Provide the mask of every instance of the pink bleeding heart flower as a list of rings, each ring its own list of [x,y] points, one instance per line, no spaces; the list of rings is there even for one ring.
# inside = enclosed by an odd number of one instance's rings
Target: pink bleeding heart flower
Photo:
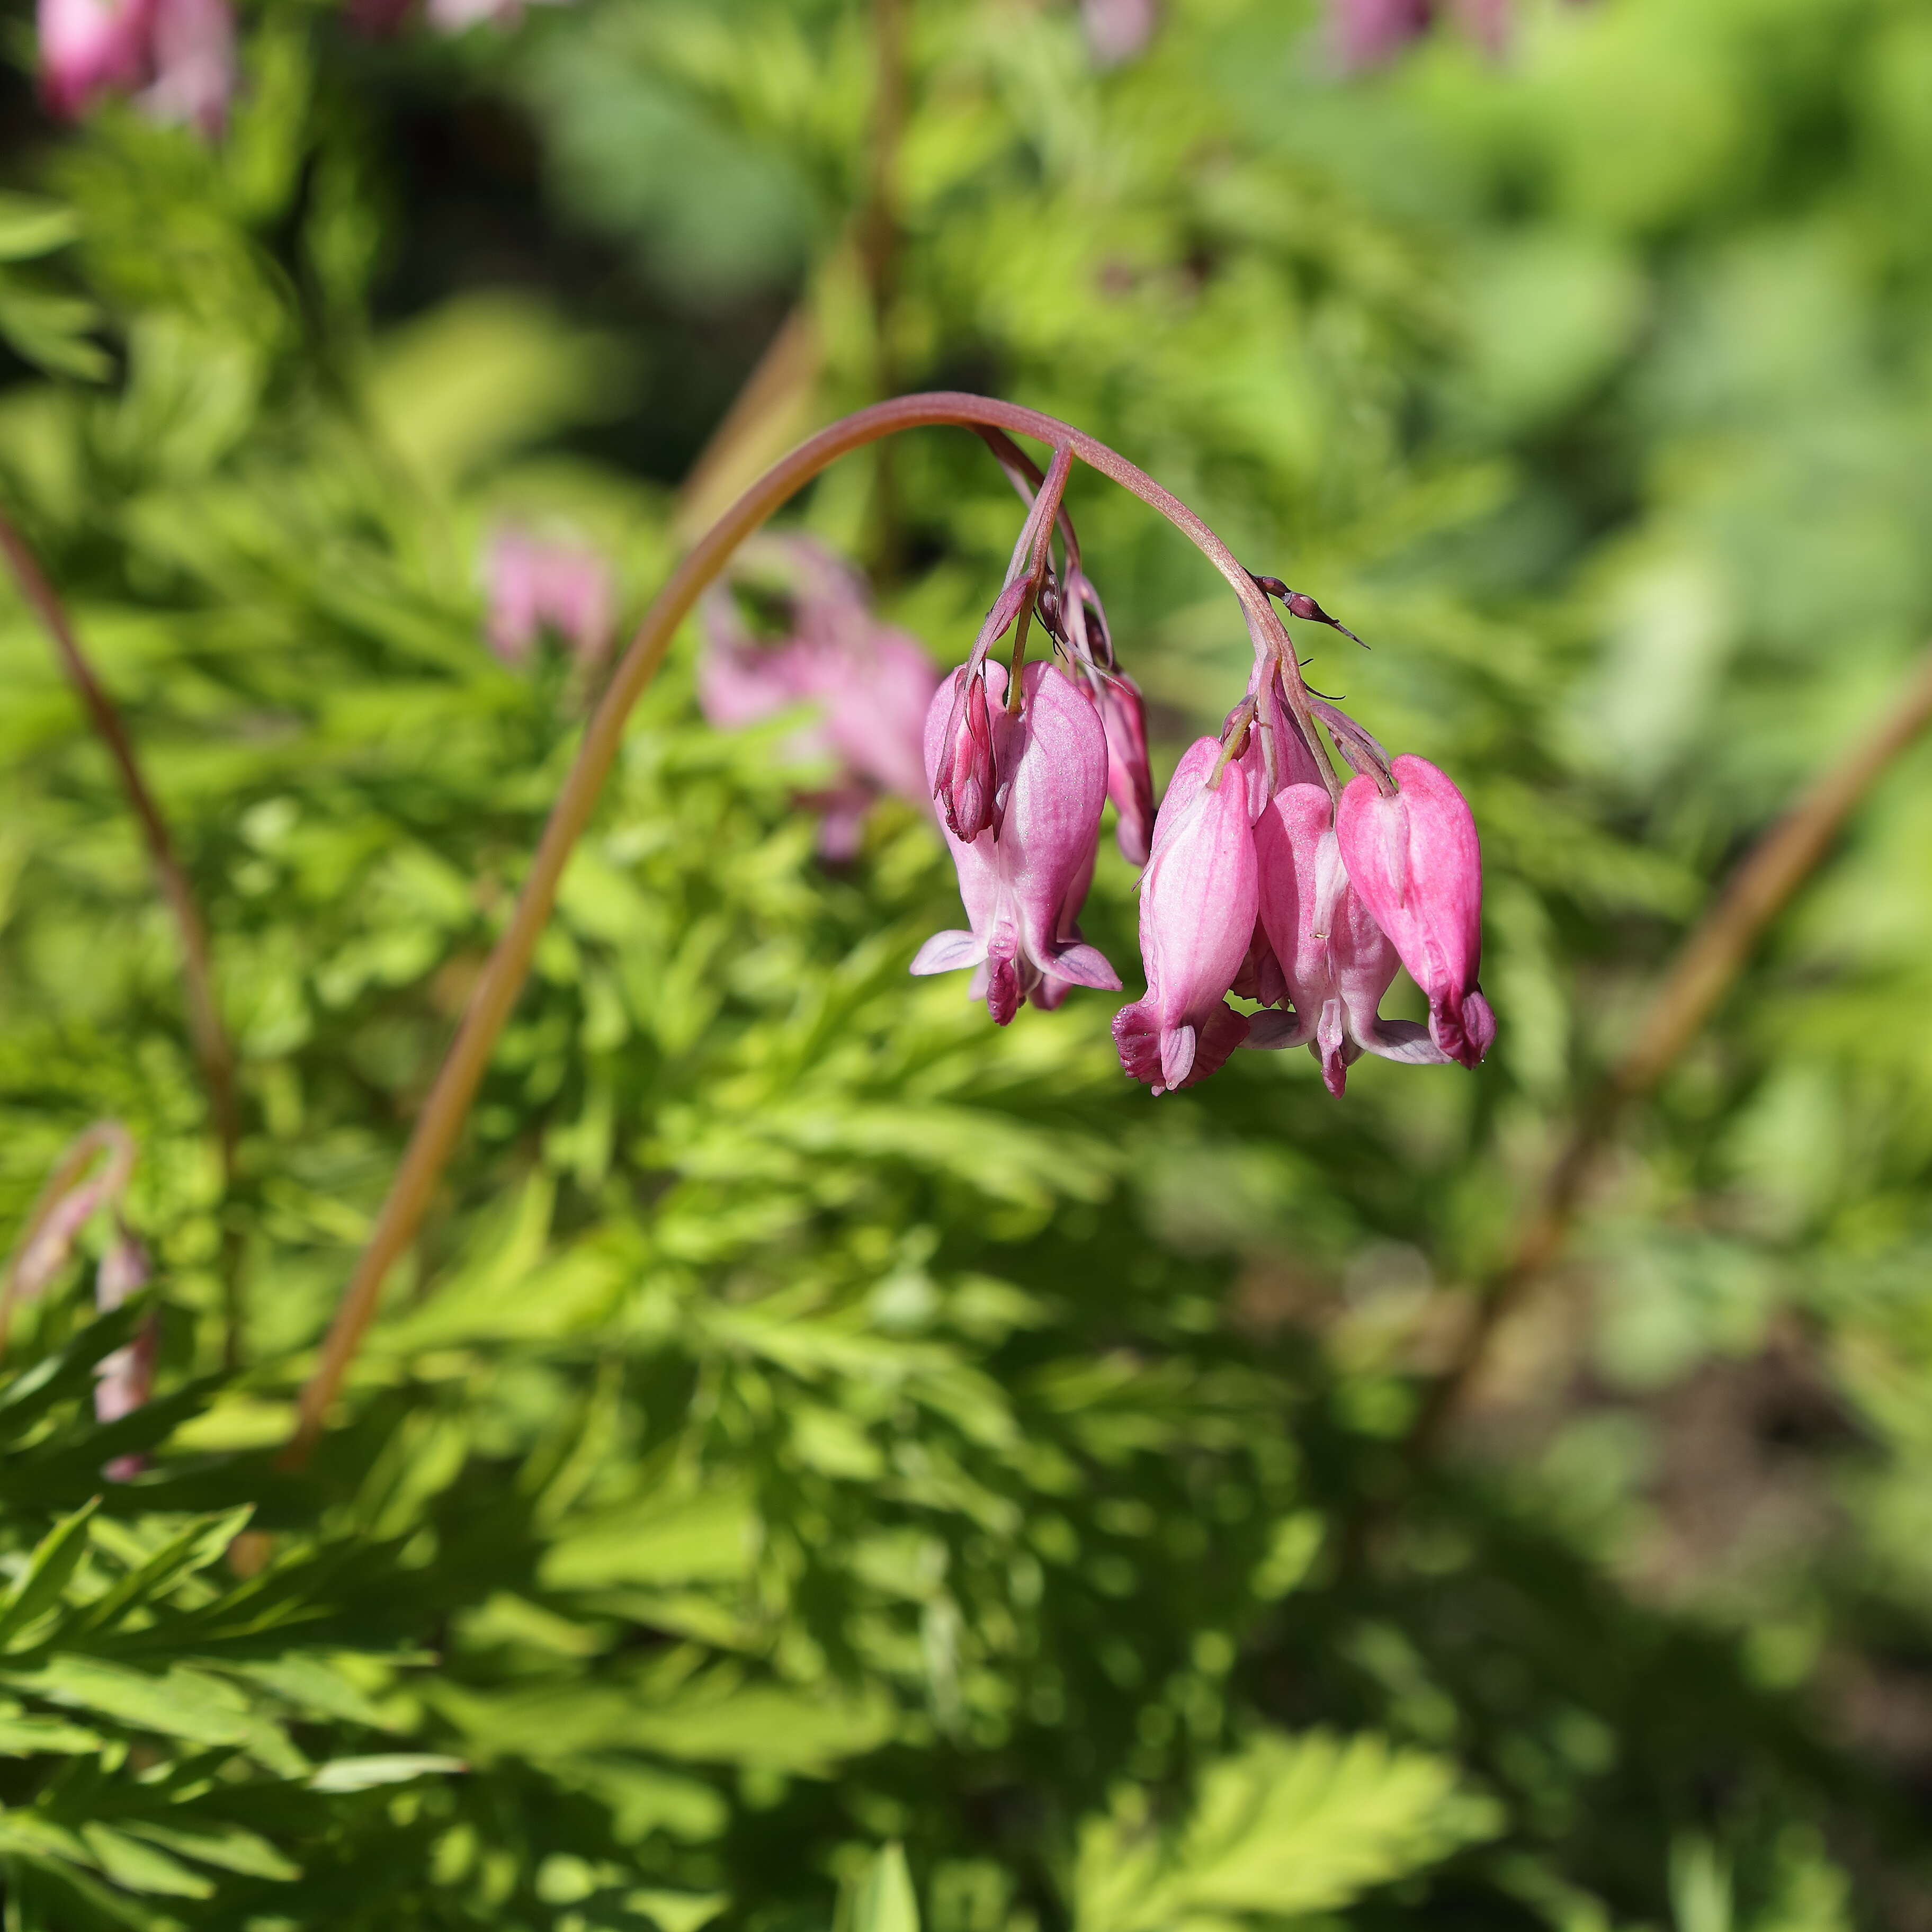
[[[153,80],[139,98],[142,109],[155,119],[192,124],[211,139],[222,132],[236,82],[236,25],[227,0],[152,0]]]
[[[1111,671],[1097,674],[1097,682],[1090,685],[1104,730],[1108,750],[1108,796],[1117,812],[1116,838],[1123,856],[1135,866],[1145,865],[1150,855],[1151,831],[1155,814],[1153,783],[1148,756],[1144,704],[1138,687],[1123,673]]]
[[[1006,712],[1006,671],[997,662],[984,665],[983,687],[991,701],[989,721],[1006,720],[1002,768],[1008,773],[1003,824],[963,839],[941,816],[941,828],[954,858],[970,930],[938,932],[922,945],[910,970],[922,975],[974,967],[970,996],[984,995],[992,1018],[1005,1025],[1025,1001],[1051,1010],[1076,986],[1117,991],[1121,982],[1102,954],[1081,940],[1077,919],[1090,880],[1106,785],[1107,746],[1096,712],[1089,698],[1054,666],[1036,662],[1022,670],[1022,706],[1016,718]],[[969,671],[964,666],[940,685],[928,711],[926,740],[926,768],[934,787],[956,737],[952,720]]]
[[[1358,776],[1346,788],[1336,814],[1336,833],[1350,882],[1430,1003],[1430,1034],[1442,1052],[1468,1067],[1479,1064],[1494,1037],[1496,1020],[1477,983],[1480,950],[1481,866],[1480,847],[1472,813],[1456,787],[1438,767],[1419,757],[1404,754],[1391,761],[1395,792],[1384,796],[1371,777]]]
[[[142,84],[148,74],[153,0],[39,0],[37,17],[40,91],[50,112],[62,118],[77,118],[105,94],[130,94]]]
[[[1277,671],[1264,683],[1256,676],[1250,694],[1257,704],[1246,746],[1238,762],[1247,788],[1250,820],[1258,825],[1276,795],[1291,784],[1322,785],[1322,776],[1310,750],[1289,710]],[[1266,1007],[1278,1005],[1288,997],[1286,977],[1258,914],[1246,961],[1230,990]]]
[[[488,608],[486,634],[491,652],[513,669],[527,663],[546,630],[556,634],[580,661],[590,664],[600,661],[610,646],[614,626],[614,586],[608,565],[595,550],[580,544],[538,538],[514,526],[503,526],[493,534],[486,550],[483,566]]]
[[[1358,895],[1344,866],[1329,794],[1322,786],[1296,784],[1279,794],[1254,828],[1259,869],[1259,914],[1274,957],[1281,964],[1294,1012],[1255,1015],[1246,1044],[1269,1049],[1306,1045],[1319,1063],[1328,1090],[1338,1097],[1345,1089],[1347,1067],[1364,1051],[1408,1064],[1438,1064],[1447,1059],[1419,1024],[1382,1018],[1377,1010],[1398,968],[1398,952]]]
[[[1190,748],[1173,776],[1156,818],[1151,858],[1141,881],[1141,944],[1149,992],[1117,1015],[1112,1028],[1124,1072],[1150,1084],[1156,1095],[1196,1082],[1218,1070],[1247,1034],[1249,1022],[1225,1002],[1250,951],[1258,909],[1258,868],[1244,778],[1232,762],[1210,785],[1222,752],[1217,738],[1202,738]]]

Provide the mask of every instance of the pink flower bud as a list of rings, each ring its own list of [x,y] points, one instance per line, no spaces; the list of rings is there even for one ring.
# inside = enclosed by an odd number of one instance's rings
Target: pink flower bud
[[[37,19],[41,92],[50,112],[64,118],[77,118],[104,94],[130,94],[146,80],[148,70],[152,0],[39,0]]]
[[[1244,968],[1255,929],[1258,903],[1257,863],[1244,774],[1231,763],[1213,788],[1207,782],[1221,759],[1221,743],[1212,737],[1198,740],[1180,761],[1156,820],[1151,858],[1141,882],[1141,941],[1148,994],[1118,1013],[1112,1029],[1125,1072],[1150,1084],[1156,1095],[1199,1081],[1218,1070],[1247,1034],[1249,1021],[1225,1004],[1225,997]]]
[[[1340,850],[1354,889],[1394,944],[1402,963],[1430,1002],[1430,1034],[1440,1050],[1468,1067],[1479,1064],[1494,1036],[1495,1019],[1477,984],[1480,947],[1481,855],[1473,816],[1460,791],[1437,766],[1406,754],[1391,761],[1396,791],[1385,796],[1368,776],[1354,778],[1343,793],[1335,826]]]
[[[1103,673],[1092,689],[1106,739],[1108,754],[1108,795],[1118,814],[1116,834],[1119,850],[1130,864],[1144,866],[1150,855],[1151,830],[1155,814],[1153,783],[1148,758],[1144,706],[1138,688],[1122,673]]]
[[[1436,1064],[1445,1058],[1419,1024],[1382,1019],[1377,1009],[1398,968],[1397,952],[1355,891],[1342,862],[1329,794],[1320,785],[1295,784],[1280,793],[1254,829],[1259,868],[1259,913],[1273,952],[1285,974],[1293,1013],[1255,1015],[1246,1044],[1269,1049],[1306,1044],[1320,1064],[1328,1091],[1338,1096],[1345,1090],[1346,1069],[1364,1050],[1409,1064]]]
[[[1006,672],[997,662],[984,667],[988,720],[1007,720],[1001,767],[1009,776],[1003,823],[963,839],[942,819],[942,830],[954,857],[970,930],[938,932],[922,946],[910,970],[916,975],[975,967],[971,996],[983,996],[996,1022],[1006,1024],[1024,1001],[1052,1009],[1073,986],[1118,990],[1120,981],[1102,955],[1081,940],[1076,920],[1091,878],[1108,770],[1106,739],[1093,703],[1054,666],[1034,662],[1022,672],[1022,707],[1016,719],[1004,711]],[[944,761],[958,749],[959,685],[969,680],[965,667],[940,686],[928,715],[925,757],[937,794]]]
[[[988,682],[998,667],[982,665],[977,670],[964,666],[954,675],[950,700],[939,741],[936,764],[929,724],[926,752],[934,797],[946,829],[952,836],[969,844],[988,830],[998,834],[1003,816],[1012,724],[998,701],[988,704]],[[998,689],[1004,689],[1004,674],[1000,673]]]
[[[527,662],[546,630],[555,634],[580,660],[590,664],[600,660],[609,647],[614,624],[614,587],[608,566],[597,553],[584,546],[539,538],[514,527],[503,527],[492,536],[483,564],[488,609],[485,634],[494,655],[513,668]]]

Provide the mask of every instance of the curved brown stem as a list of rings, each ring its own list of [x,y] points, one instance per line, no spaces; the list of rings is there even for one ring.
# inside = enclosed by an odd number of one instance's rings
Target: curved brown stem
[[[1627,1106],[1652,1093],[1698,1034],[1744,966],[1762,934],[1822,860],[1852,814],[1894,759],[1932,723],[1932,648],[1928,650],[1879,724],[1816,781],[1792,809],[1762,836],[1688,938],[1637,1027],[1632,1045],[1581,1112],[1507,1262],[1480,1286],[1474,1316],[1450,1364],[1431,1388],[1410,1436],[1411,1450],[1420,1456],[1432,1450],[1479,1373],[1493,1335],[1560,1254],[1597,1156]]]
[[[0,514],[0,547],[21,593],[47,632],[60,662],[116,767],[122,787],[140,826],[162,892],[178,933],[190,1042],[201,1073],[220,1145],[225,1185],[234,1179],[241,1131],[234,1052],[219,1013],[205,923],[164,817],[146,778],[122,722],[82,652],[64,608],[30,547],[10,519]],[[231,1269],[228,1348],[232,1360],[238,1346]]]
[[[414,1236],[454,1147],[501,1030],[526,980],[532,956],[553,907],[562,872],[618,752],[630,710],[660,668],[680,626],[740,542],[807,483],[842,456],[900,431],[939,425],[998,428],[1065,449],[1149,504],[1185,534],[1221,573],[1241,602],[1256,645],[1277,650],[1292,664],[1286,635],[1264,594],[1219,538],[1192,510],[1132,463],[1093,437],[1039,411],[966,393],[940,392],[894,399],[848,416],[799,446],[746,490],[684,559],[647,611],[596,709],[548,820],[512,917],[476,984],[460,1028],[413,1130],[394,1181],[326,1336],[319,1363],[299,1396],[296,1429],[281,1460],[286,1467],[305,1462],[376,1310],[387,1273]]]

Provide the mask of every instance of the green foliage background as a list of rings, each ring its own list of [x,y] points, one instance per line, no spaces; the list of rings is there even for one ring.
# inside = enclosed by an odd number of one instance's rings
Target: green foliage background
[[[1447,1450],[1418,1462],[1401,1442],[1469,1285],[1507,1250],[1584,1092],[1616,1053],[1675,941],[1747,843],[1882,710],[1932,618],[1932,16],[1920,0],[1611,0],[1526,7],[1500,64],[1444,32],[1382,74],[1336,74],[1312,14],[1274,0],[1174,0],[1138,58],[1097,74],[1055,0],[910,0],[892,287],[875,312],[855,226],[868,192],[873,16],[848,0],[584,0],[454,40],[357,40],[331,10],[270,0],[244,20],[244,93],[212,148],[110,106],[70,134],[0,100],[0,494],[68,600],[161,794],[212,926],[225,1008],[244,1061],[239,1173],[226,1191],[186,1042],[173,938],[106,761],[23,606],[0,602],[0,1220],[15,1225],[62,1146],[103,1116],[125,1121],[142,1160],[128,1213],[158,1262],[149,1302],[95,1319],[90,1252],[22,1316],[0,1377],[0,1861],[8,1928],[554,1928],[556,1932],[1837,1931],[1932,1924],[1932,767],[1906,758],[1607,1160],[1565,1265],[1504,1333]],[[505,916],[581,718],[559,656],[517,674],[482,644],[476,557],[499,516],[572,529],[615,559],[634,611],[676,554],[675,485],[764,340],[796,308],[820,340],[807,420],[897,386],[978,387],[1078,422],[1198,506],[1256,568],[1318,595],[1375,649],[1312,638],[1312,681],[1465,783],[1484,830],[1486,980],[1502,1030],[1474,1077],[1367,1062],[1336,1104],[1304,1056],[1247,1056],[1156,1103],[1122,1081],[1097,998],[998,1032],[907,963],[952,884],[930,829],[884,808],[857,863],[828,868],[782,728],[721,736],[696,715],[689,639],[641,706],[458,1160],[314,1468],[275,1469],[314,1348],[484,952]],[[814,489],[800,520],[874,565],[881,604],[946,664],[969,641],[1011,542],[1011,492],[969,437],[925,432]],[[1169,758],[1240,694],[1237,614],[1198,558],[1144,508],[1089,476],[1070,500]],[[163,1311],[159,1399],[98,1426],[93,1364]],[[1089,934],[1131,967],[1132,876],[1103,848]]]

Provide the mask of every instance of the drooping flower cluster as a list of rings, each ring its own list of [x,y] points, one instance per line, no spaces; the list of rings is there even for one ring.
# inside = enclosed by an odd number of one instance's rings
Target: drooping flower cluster
[[[800,536],[772,536],[748,543],[734,560],[728,579],[706,596],[700,611],[706,640],[698,671],[698,698],[706,718],[721,728],[740,728],[795,710],[810,715],[787,742],[788,755],[802,761],[828,761],[836,770],[832,784],[801,799],[820,814],[819,850],[830,860],[848,860],[857,851],[863,820],[880,797],[889,794],[922,804],[928,796],[922,750],[927,711],[939,676],[924,650],[909,634],[878,622],[860,574],[821,544]],[[768,619],[776,634],[761,638],[747,612],[747,603]]]
[[[1494,1020],[1478,986],[1481,860],[1472,815],[1458,790],[1437,767],[1414,755],[1389,759],[1358,725],[1325,701],[1309,705],[1357,775],[1338,788],[1321,740],[1289,706],[1279,667],[1263,666],[1256,690],[1232,716],[1223,737],[1198,740],[1177,769],[1156,824],[1154,857],[1142,880],[1142,943],[1150,992],[1117,1016],[1114,1030],[1125,1071],[1162,1093],[1215,1072],[1236,1047],[1309,1046],[1331,1094],[1344,1091],[1347,1067],[1364,1052],[1407,1064],[1480,1063],[1494,1035]],[[1430,1002],[1428,1025],[1383,1018],[1378,1010],[1401,964]],[[1227,1004],[1228,994],[1256,999],[1264,1010],[1247,1016]]]
[[[1460,791],[1436,766],[1411,754],[1392,759],[1346,712],[1307,692],[1271,596],[1295,619],[1342,628],[1312,599],[1272,579],[1256,578],[1250,614],[1258,652],[1250,690],[1219,736],[1198,740],[1182,758],[1154,820],[1140,695],[1116,665],[1103,617],[1059,500],[1064,464],[1041,480],[1005,584],[969,658],[934,696],[925,734],[926,772],[957,872],[970,929],[938,933],[918,951],[914,974],[973,968],[972,992],[1004,1025],[1024,1002],[1053,1008],[1076,986],[1112,990],[1120,982],[1077,923],[1093,875],[1103,803],[1114,802],[1123,852],[1141,863],[1140,934],[1148,992],[1118,1013],[1112,1028],[1124,1072],[1160,1094],[1199,1082],[1241,1047],[1309,1046],[1331,1094],[1343,1092],[1348,1066],[1364,1052],[1407,1064],[1480,1063],[1494,1035],[1494,1019],[1479,988],[1480,856],[1473,818]],[[1430,1001],[1427,1024],[1383,1018],[1378,1010],[1400,964]],[[1027,664],[1016,681],[988,652],[1010,629],[1018,664],[1035,616],[1060,662]],[[1258,1003],[1252,1015],[1229,1004],[1231,995]],[[1330,746],[1354,776],[1337,778]]]
[[[616,592],[610,566],[596,550],[578,542],[539,537],[518,526],[505,525],[495,530],[485,548],[482,566],[487,604],[486,636],[492,653],[512,669],[527,665],[546,632],[556,637],[582,667],[594,669],[608,652],[614,628]]]
[[[236,80],[235,22],[227,0],[38,0],[38,22],[40,92],[50,111],[64,118],[77,118],[104,97],[131,96],[154,119],[190,124],[212,138],[222,131]]]

